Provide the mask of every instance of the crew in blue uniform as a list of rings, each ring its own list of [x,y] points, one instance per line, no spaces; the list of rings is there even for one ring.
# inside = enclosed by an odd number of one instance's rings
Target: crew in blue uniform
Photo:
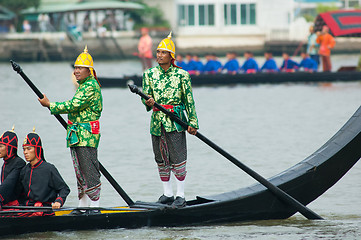
[[[253,57],[253,53],[249,51],[246,51],[244,54],[245,59],[246,59],[244,63],[240,69],[244,72],[248,74],[251,73],[255,73],[257,72],[259,68],[257,63]]]
[[[239,70],[239,63],[237,59],[236,58],[237,54],[234,52],[228,52],[226,55],[226,57],[228,60],[223,67],[222,70],[226,70],[228,74],[236,74]]]
[[[303,52],[301,54],[302,60],[299,65],[299,68],[303,68],[305,72],[317,72],[318,66],[317,62],[314,59],[310,58],[310,57],[307,53]]]
[[[278,72],[279,70],[275,61],[273,57],[271,52],[266,52],[265,51],[264,56],[266,60],[262,67],[261,67],[260,71],[265,72],[269,72],[267,73],[274,72]]]
[[[222,65],[217,59],[216,55],[214,54],[206,54],[205,57],[207,61],[203,69],[204,71],[204,73],[210,74],[214,74],[218,72],[219,72],[220,68],[221,70]]]
[[[183,59],[183,55],[179,54],[177,54],[176,59],[176,65],[184,70],[186,70],[187,66],[187,65]]]
[[[189,74],[194,75],[196,73],[197,65],[193,58],[193,56],[189,53],[187,53],[186,56],[187,62],[188,60],[185,70],[188,71]]]
[[[294,61],[291,59],[290,58],[288,53],[284,52],[282,55],[282,56],[284,60],[282,65],[280,69],[280,71],[285,72],[294,72],[299,69],[298,63]]]
[[[218,59],[215,53],[212,53],[211,55],[212,59],[215,63],[215,70],[216,72],[220,72],[222,69],[222,64]]]
[[[202,62],[199,58],[199,56],[195,54],[193,57],[193,58],[195,65],[195,74],[198,75],[202,73],[203,73],[204,64]]]

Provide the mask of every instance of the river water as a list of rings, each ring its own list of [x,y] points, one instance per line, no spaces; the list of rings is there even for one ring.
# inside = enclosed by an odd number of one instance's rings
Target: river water
[[[335,83],[331,85],[305,84],[258,85],[227,87],[198,87],[193,89],[201,133],[217,144],[261,175],[268,178],[292,166],[310,155],[328,140],[348,119],[361,104],[361,82]],[[272,220],[197,227],[124,229],[64,232],[35,233],[12,237],[15,239],[187,239],[361,239],[361,179],[360,174],[361,166],[358,162],[337,184],[308,206],[327,220],[321,221],[307,221],[302,215],[297,214],[286,220]],[[99,160],[130,196],[133,200],[154,201],[162,194],[162,186],[158,177],[156,165],[153,160],[149,130],[150,115],[145,110],[138,97],[126,89],[103,89],[104,109],[101,119],[101,142],[99,148]],[[26,134],[36,127],[36,132],[41,136],[47,161],[54,163],[72,190],[67,200],[65,206],[77,206],[77,198],[75,177],[68,149],[66,149],[64,129],[48,111],[40,106],[35,95],[20,77],[13,71],[9,63],[0,63],[1,100],[0,131],[9,130],[14,123],[21,144]],[[188,135],[188,172],[186,188],[186,197],[189,201],[197,196],[226,192],[253,184],[254,180],[195,137]],[[47,95],[51,101],[62,101],[70,99],[75,91],[70,79],[71,69],[68,62],[61,63],[21,63],[23,70],[39,89]],[[140,64],[135,61],[119,61],[115,62],[96,62],[97,74],[103,76],[120,76],[124,74],[136,74],[141,72]],[[105,179],[102,178],[101,206],[117,206],[126,204]],[[342,65],[354,65],[357,61],[358,55],[339,55],[333,57],[335,70]]]

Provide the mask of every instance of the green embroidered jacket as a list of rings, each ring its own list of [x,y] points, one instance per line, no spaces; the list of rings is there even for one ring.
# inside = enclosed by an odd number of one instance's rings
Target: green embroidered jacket
[[[188,124],[194,128],[199,129],[198,122],[192,90],[190,76],[188,72],[179,68],[172,66],[165,72],[160,66],[156,66],[145,71],[143,75],[143,92],[153,98],[158,103],[162,105],[184,105],[188,118]],[[177,129],[173,121],[161,111],[153,111],[151,118],[150,131],[151,135],[160,136],[161,134],[161,127],[162,123],[167,132],[176,131]],[[153,109],[146,105],[147,112]],[[142,101],[145,104],[144,98]]]
[[[50,103],[50,108],[51,114],[68,114],[68,120],[73,123],[88,123],[91,121],[99,120],[102,110],[102,96],[100,87],[97,81],[93,76],[90,76],[78,82],[79,86],[73,98],[70,100],[63,102],[54,102]],[[100,138],[100,134],[93,134],[83,127],[78,125],[77,129],[77,134],[79,141],[76,145],[71,145],[71,147],[77,147],[82,146],[93,147],[97,148],[99,143]],[[67,139],[67,147],[70,147],[70,139]],[[70,129],[70,125],[68,125],[67,130],[67,137]]]

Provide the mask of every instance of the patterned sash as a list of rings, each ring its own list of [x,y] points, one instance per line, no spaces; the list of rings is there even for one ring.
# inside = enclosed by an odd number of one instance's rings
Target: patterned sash
[[[87,122],[88,123],[74,123],[69,120],[68,121],[68,125],[70,125],[70,127],[66,140],[69,140],[69,143],[71,146],[79,143],[78,132],[78,126],[80,126],[87,130],[89,132],[93,134],[99,134],[100,132],[100,125],[99,120]]]

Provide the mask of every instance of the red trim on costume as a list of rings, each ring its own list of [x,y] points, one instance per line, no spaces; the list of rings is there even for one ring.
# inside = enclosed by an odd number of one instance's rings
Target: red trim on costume
[[[97,81],[100,87],[101,87],[101,85],[97,77],[95,69],[93,68],[94,77]]]
[[[92,132],[92,134],[100,134],[100,125],[99,120],[95,120],[97,121],[90,121],[91,128]]]
[[[31,188],[31,183],[32,177],[33,169],[32,167],[29,181],[29,190],[27,196],[28,197],[29,197],[31,190],[30,186]]]
[[[4,160],[4,163],[2,169],[2,173],[4,173],[5,169],[6,162]],[[4,175],[2,175],[1,178],[1,184],[4,180]]]
[[[35,151],[36,156],[40,161],[42,154],[41,155],[42,150],[42,146],[38,144],[41,140],[39,136],[38,135],[38,139],[35,138],[35,137],[30,140],[27,134],[27,142],[28,142],[27,144],[23,144],[23,146],[30,146],[35,147],[36,150]],[[39,151],[36,149],[39,148]]]
[[[19,206],[20,205],[18,200],[14,200],[14,201],[9,202],[3,206]]]
[[[13,148],[18,149],[17,144],[18,146],[18,141],[17,136],[14,136],[14,137],[10,139],[9,136],[4,136],[6,137],[1,137],[0,140],[0,144],[3,144],[7,146],[7,157],[8,159],[15,155],[16,154],[12,154],[13,152]],[[10,145],[10,143],[15,139],[16,144],[15,145],[17,146]],[[5,140],[9,140],[7,142],[3,141]]]
[[[60,200],[61,202],[61,206],[63,206],[64,202],[62,198],[61,197],[57,197],[55,201],[54,202],[57,200]]]
[[[31,170],[29,182],[29,190],[27,196],[29,197],[31,190],[31,184],[33,169],[34,169],[41,165],[43,161],[44,160],[41,160],[33,166],[31,166]]]
[[[23,144],[23,146],[28,146],[39,147],[38,145],[40,141],[40,137],[38,138],[38,142],[35,137],[30,140],[28,137],[28,134],[27,137],[27,142],[30,142],[26,144]],[[32,142],[34,139],[34,143]]]
[[[256,73],[256,69],[249,69],[245,72],[248,74],[252,73]]]
[[[9,145],[9,143],[15,139],[16,141],[16,146],[17,144],[17,137],[15,136],[11,139],[10,140],[9,136],[4,136],[6,137],[0,138],[0,143],[5,145]],[[4,142],[5,139],[9,140],[7,141],[9,142]],[[17,149],[19,147],[15,146],[11,146],[14,147]]]
[[[174,67],[182,69],[182,68],[176,65],[175,63],[175,59],[173,57],[171,61],[172,66],[174,66]]]
[[[89,122],[91,127],[92,134],[100,134],[100,124],[99,120],[94,120],[96,121],[91,121]],[[69,119],[67,124],[69,125],[73,125],[73,121],[72,123]]]
[[[43,162],[43,160],[41,160],[33,166],[32,167],[32,168],[36,168],[42,164]]]
[[[163,107],[168,110],[170,109],[170,112],[174,112],[173,108],[175,107],[172,105],[160,105]],[[153,111],[161,111],[159,109],[154,106],[153,107]]]
[[[43,207],[43,203],[39,201],[38,201],[34,203],[34,206],[37,207]]]

